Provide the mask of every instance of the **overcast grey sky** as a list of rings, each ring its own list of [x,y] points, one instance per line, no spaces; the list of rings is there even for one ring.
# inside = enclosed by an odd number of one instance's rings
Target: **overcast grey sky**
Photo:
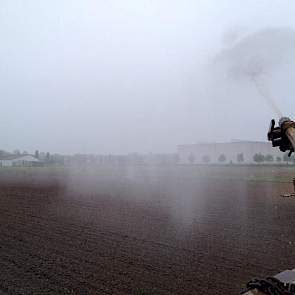
[[[227,141],[233,138],[256,140],[264,140],[269,122],[273,115],[264,101],[260,100],[253,89],[236,84],[228,86],[209,72],[207,64],[224,48],[242,36],[267,27],[295,27],[295,2],[291,0],[205,0],[201,1],[177,0],[133,1],[55,0],[46,1],[30,0],[0,0],[0,84],[1,114],[0,119],[1,149],[12,150],[16,148],[31,151],[38,150],[65,153],[117,153],[140,152],[175,152],[177,144],[205,141]],[[283,112],[295,118],[295,88],[293,67],[289,67],[272,82],[279,85],[274,93]]]

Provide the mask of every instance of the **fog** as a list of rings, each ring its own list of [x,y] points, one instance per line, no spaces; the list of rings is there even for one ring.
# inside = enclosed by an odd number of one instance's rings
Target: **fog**
[[[0,280],[0,293],[24,294],[217,294],[224,290],[226,294],[237,294],[251,277],[271,276],[285,269],[295,269],[290,259],[295,253],[293,185],[295,157],[287,158],[287,154],[271,151],[271,146],[257,141],[265,141],[270,119],[287,116],[295,121],[295,17],[295,0],[106,0],[52,0],[48,1],[26,0],[1,0],[0,5],[0,98],[1,104],[0,127],[0,221],[1,225],[0,264],[4,270]],[[228,142],[237,139],[233,144],[182,145],[182,144]],[[287,147],[287,136],[282,136],[281,148]]]
[[[277,115],[260,96],[254,84],[245,79],[235,79],[228,74],[231,67],[223,67],[215,61],[221,57],[235,63],[244,61],[244,45],[251,47],[250,54],[255,54],[256,49],[262,57],[272,55],[268,65],[275,63],[275,67],[267,68],[266,88],[283,114],[294,117],[294,63],[277,60],[289,52],[284,45],[286,31],[293,36],[295,5],[293,1],[188,1],[54,1],[40,2],[31,0],[25,1],[4,1],[0,2],[0,32],[1,36],[0,57],[0,93],[2,110],[0,118],[0,126],[2,149],[11,150],[18,149],[32,151],[36,149],[61,153],[91,153],[174,152],[178,144],[206,141],[227,141],[233,138],[257,140],[264,140],[269,120]],[[268,30],[278,29],[279,33],[272,42],[254,37]],[[276,40],[282,41],[276,47]],[[218,126],[218,132],[211,132]]]

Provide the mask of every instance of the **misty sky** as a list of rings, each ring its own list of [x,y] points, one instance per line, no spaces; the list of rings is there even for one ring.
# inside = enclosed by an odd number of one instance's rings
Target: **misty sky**
[[[20,149],[32,152],[36,150],[65,153],[118,153],[141,152],[174,152],[178,144],[206,141],[226,141],[234,139],[265,140],[270,119],[275,116],[251,85],[220,79],[220,68],[217,72],[211,62],[217,54],[243,36],[268,27],[290,27],[295,29],[295,2],[291,0],[247,0],[210,0],[146,1],[52,0],[48,1],[28,0],[0,0],[0,86],[1,112],[0,119],[1,149],[9,150]],[[272,73],[271,89],[284,114],[295,118],[295,80],[294,67],[281,68],[279,74]]]

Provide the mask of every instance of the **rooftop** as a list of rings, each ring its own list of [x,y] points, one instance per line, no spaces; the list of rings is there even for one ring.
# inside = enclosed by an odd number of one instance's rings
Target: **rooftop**
[[[25,157],[29,157],[27,156],[34,158],[35,160],[39,160],[38,159],[34,157],[35,156],[29,154],[23,155],[19,155],[11,154],[13,155],[8,155],[0,156],[0,160],[15,160],[20,159]]]

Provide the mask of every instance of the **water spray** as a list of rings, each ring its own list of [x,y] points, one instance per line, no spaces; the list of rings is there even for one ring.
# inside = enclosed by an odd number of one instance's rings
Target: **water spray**
[[[267,70],[264,64],[264,63],[257,59],[253,59],[243,68],[239,70],[244,73],[245,76],[250,78],[250,80],[254,85],[257,91],[264,100],[277,116],[279,118],[283,117],[283,115],[277,104],[275,99],[274,98],[271,94],[267,86],[263,82],[262,77],[265,77],[267,73]]]
[[[264,98],[266,102],[274,112],[277,116],[278,118],[282,118],[283,116],[283,115],[277,104],[275,100],[269,92],[265,86],[259,78],[255,75],[251,75],[251,80],[254,84],[259,94]]]
[[[281,112],[270,90],[272,74],[279,73],[284,69],[283,67],[294,63],[295,37],[295,30],[290,28],[280,27],[282,28],[266,28],[262,30],[248,34],[236,42],[230,47],[225,48],[215,57],[215,62],[228,72],[229,76],[237,81],[243,80],[251,82],[261,97],[279,118],[283,117]]]

